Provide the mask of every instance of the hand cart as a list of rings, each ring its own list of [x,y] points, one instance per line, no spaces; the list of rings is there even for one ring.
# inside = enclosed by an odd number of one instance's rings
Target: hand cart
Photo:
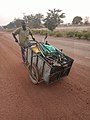
[[[30,80],[35,84],[37,84],[44,81],[45,82],[48,84],[59,80],[64,77],[69,75],[70,70],[72,66],[74,60],[68,56],[63,53],[62,50],[60,50],[56,48],[51,45],[46,41],[46,43],[44,42],[39,42],[31,40],[32,41],[29,41],[27,49],[27,57],[26,55],[27,61],[27,66],[29,73]]]

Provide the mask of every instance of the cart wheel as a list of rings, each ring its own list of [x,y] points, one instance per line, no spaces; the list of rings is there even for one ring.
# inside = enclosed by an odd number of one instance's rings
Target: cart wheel
[[[31,80],[34,84],[38,84],[39,79],[39,75],[38,70],[35,64],[32,64],[31,66],[31,63],[28,67],[29,72],[29,76]]]

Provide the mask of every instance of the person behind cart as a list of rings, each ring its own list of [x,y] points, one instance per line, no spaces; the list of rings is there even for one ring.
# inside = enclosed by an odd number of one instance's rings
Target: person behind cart
[[[26,24],[24,20],[21,22],[21,27],[17,28],[15,31],[14,30],[12,34],[15,40],[15,42],[16,42],[20,45],[21,49],[22,61],[24,64],[26,62],[25,57],[25,50],[26,46],[28,43],[29,39],[29,35],[31,35],[32,39],[35,40],[35,38],[33,36],[29,27],[26,27]],[[18,37],[17,38],[17,36],[18,36]]]

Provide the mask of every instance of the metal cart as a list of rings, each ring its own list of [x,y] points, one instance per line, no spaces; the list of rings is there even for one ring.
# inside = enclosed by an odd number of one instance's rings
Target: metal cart
[[[35,84],[37,84],[44,81],[45,82],[48,84],[56,81],[61,79],[62,78],[66,76],[68,76],[69,73],[72,66],[74,60],[68,56],[63,53],[62,50],[59,50],[46,42],[47,43],[42,42],[38,42],[37,44],[37,42],[32,40],[32,41],[29,42],[27,49],[27,56],[26,54],[27,62],[27,67],[29,72],[30,80]]]

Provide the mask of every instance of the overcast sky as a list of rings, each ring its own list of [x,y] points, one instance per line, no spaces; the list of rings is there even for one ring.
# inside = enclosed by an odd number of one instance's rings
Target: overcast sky
[[[3,26],[1,25],[6,25],[10,22],[14,20],[14,18],[21,18],[23,17],[23,13],[25,13],[27,15],[33,14],[34,15],[38,13],[40,13],[44,15],[45,17],[46,13],[47,15],[48,9],[52,9],[51,10],[55,8],[58,9],[62,10],[62,12],[64,12],[66,16],[67,17],[63,19],[65,24],[66,23],[71,22],[74,17],[77,16],[82,16],[80,17],[85,18],[85,16],[86,16],[90,17],[90,0],[0,0],[0,25]]]

